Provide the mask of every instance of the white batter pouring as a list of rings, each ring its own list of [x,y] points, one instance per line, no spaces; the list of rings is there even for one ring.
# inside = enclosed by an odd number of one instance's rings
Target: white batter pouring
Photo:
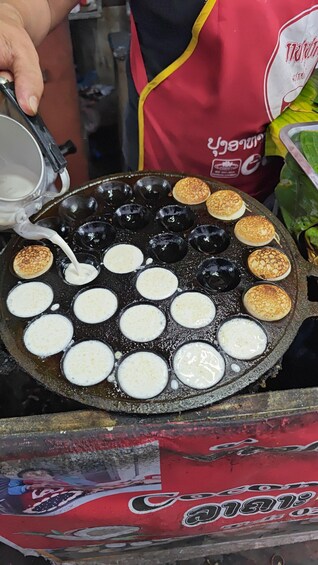
[[[92,281],[97,277],[99,273],[97,269],[93,265],[86,263],[78,263],[78,271],[74,264],[70,263],[66,268],[64,272],[64,277],[66,281],[70,284],[74,285],[78,285],[78,286],[87,284]]]

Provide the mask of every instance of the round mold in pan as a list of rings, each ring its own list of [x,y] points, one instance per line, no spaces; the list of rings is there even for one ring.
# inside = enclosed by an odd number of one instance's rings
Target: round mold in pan
[[[63,200],[62,200],[58,210],[58,214],[66,221],[72,224],[78,222],[82,222],[92,216],[95,215],[98,209],[98,205],[97,200],[91,196],[69,195]]]
[[[117,209],[114,215],[114,222],[117,227],[133,231],[138,231],[142,229],[150,223],[151,219],[151,215],[149,209],[144,206],[134,203],[129,204],[125,204]]]
[[[222,252],[226,250],[230,243],[230,236],[227,230],[217,226],[211,225],[200,225],[195,228],[189,235],[189,242],[193,248],[202,253],[209,254],[217,254]]]
[[[150,202],[150,203],[161,200],[171,192],[171,186],[168,180],[158,175],[156,176],[149,176],[143,177],[137,181],[134,187],[134,191],[138,193],[144,200]]]
[[[71,229],[69,225],[59,216],[52,216],[54,217],[50,217],[39,220],[36,223],[41,226],[44,227],[51,229],[57,232],[61,237],[66,238],[67,238],[70,233]]]
[[[142,177],[156,176],[155,171],[114,175],[91,182],[68,195],[59,197],[48,205],[35,217],[35,221],[59,215],[60,206],[65,200],[75,197],[87,199],[96,198],[95,189],[105,182],[128,184],[134,193],[129,203],[146,207],[151,215],[151,221],[138,231],[127,230],[116,225],[116,243],[127,243],[138,246],[144,254],[146,264],[150,256],[149,241],[163,233],[178,233],[188,244],[188,253],[180,260],[167,266],[178,277],[179,285],[178,292],[189,290],[203,291],[197,277],[200,266],[205,260],[211,260],[215,253],[197,250],[189,242],[189,234],[198,227],[211,224],[227,233],[230,239],[228,247],[216,256],[235,264],[239,273],[239,285],[226,292],[214,292],[204,288],[205,293],[212,298],[216,308],[216,317],[209,326],[193,330],[179,326],[170,315],[171,297],[161,301],[160,306],[167,319],[166,329],[153,344],[152,350],[165,358],[169,366],[169,384],[161,394],[150,401],[128,398],[111,379],[93,387],[81,388],[73,386],[60,375],[60,354],[41,361],[27,352],[23,345],[23,332],[27,322],[11,315],[6,306],[6,296],[17,281],[10,269],[13,258],[25,242],[19,237],[13,237],[0,258],[0,282],[2,290],[0,301],[0,326],[1,336],[7,348],[23,369],[51,390],[87,405],[112,411],[140,414],[169,413],[198,408],[221,400],[243,389],[262,375],[278,361],[291,343],[304,319],[318,314],[318,306],[307,299],[307,276],[318,276],[318,269],[302,259],[291,237],[281,223],[261,204],[247,195],[243,196],[249,209],[248,213],[264,215],[272,221],[279,236],[282,249],[290,259],[292,267],[290,275],[279,283],[291,298],[293,306],[287,317],[278,322],[262,324],[268,337],[268,345],[264,354],[255,360],[238,362],[239,372],[233,369],[233,359],[225,355],[225,374],[219,383],[207,391],[192,390],[180,384],[176,390],[171,384],[175,379],[171,363],[175,351],[183,344],[190,341],[206,341],[215,346],[219,327],[224,320],[233,316],[246,313],[241,302],[245,289],[255,283],[255,279],[248,270],[246,260],[246,247],[233,237],[234,225],[210,218],[205,203],[195,207],[195,212],[189,207],[192,225],[183,224],[179,232],[168,231],[156,217],[165,207],[176,210],[177,204],[170,192],[161,199],[146,202],[143,196],[133,188]],[[75,319],[71,307],[74,297],[82,287],[67,285],[59,275],[56,263],[41,279],[54,289],[54,302],[60,305],[59,312],[70,318],[74,326],[76,341],[83,339],[98,339],[109,343],[117,357],[137,351],[136,345],[120,334],[117,314],[105,322],[94,325],[84,324]],[[114,292],[118,298],[118,313],[130,304],[136,304],[143,301],[135,288],[138,271],[124,275],[117,275],[108,271],[102,264],[99,277],[88,286],[102,286]],[[167,179],[172,188],[183,175],[159,173],[159,177]],[[224,185],[204,178],[212,190],[224,189]],[[108,217],[114,214],[116,207],[104,205],[103,214]],[[80,223],[86,223],[82,220],[70,224],[72,238]],[[163,263],[155,259],[151,265],[165,267]],[[147,349],[147,345],[138,344],[138,349]]]
[[[176,204],[170,204],[159,209],[157,213],[156,218],[165,229],[172,232],[182,232],[186,231],[193,226],[195,219],[195,214],[191,208],[187,206]]]
[[[199,267],[197,274],[197,278],[202,287],[213,292],[227,292],[235,289],[239,285],[240,279],[240,275],[239,270],[236,264],[228,259],[223,257],[211,257],[211,258],[204,260]]]
[[[56,260],[57,272],[64,284],[72,286],[78,289],[81,287],[86,287],[98,278],[100,274],[101,270],[101,266],[99,261],[93,254],[85,253],[78,253],[76,256],[79,263],[82,264],[86,264],[90,267],[94,267],[96,273],[93,278],[86,283],[74,282],[69,282],[65,277],[65,273],[67,268],[72,265],[68,257],[60,257]]]
[[[122,181],[118,181],[104,181],[97,185],[94,189],[92,193],[98,202],[99,202],[107,208],[108,206],[113,207],[118,207],[128,202],[132,198],[133,192],[131,187],[129,184]]]
[[[83,224],[77,229],[74,235],[74,243],[83,248],[93,251],[103,252],[115,241],[116,235],[116,229],[108,222],[101,220],[95,220]]]
[[[149,242],[149,247],[150,255],[163,263],[174,263],[182,260],[186,255],[188,250],[188,246],[187,242],[184,238],[177,234],[171,233],[165,233],[154,236]]]

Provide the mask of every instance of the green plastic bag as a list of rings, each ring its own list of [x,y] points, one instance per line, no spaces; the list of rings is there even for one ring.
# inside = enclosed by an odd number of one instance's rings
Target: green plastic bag
[[[316,69],[298,96],[285,111],[269,124],[266,133],[266,141],[265,152],[267,156],[277,156],[286,157],[287,149],[281,141],[279,135],[282,128],[287,125],[307,122],[315,122],[318,118],[318,69]]]
[[[318,191],[290,154],[286,154],[285,163],[282,169],[280,177],[280,181],[275,190],[275,194],[286,226],[294,238],[298,241],[303,233],[304,235],[309,261],[318,264]],[[301,150],[313,168],[317,168],[318,148],[318,122],[317,125],[317,132],[310,132],[310,136],[304,135],[302,131],[297,139],[292,140],[298,142]]]

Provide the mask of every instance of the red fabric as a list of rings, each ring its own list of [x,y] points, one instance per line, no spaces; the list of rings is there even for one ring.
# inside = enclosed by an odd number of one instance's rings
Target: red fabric
[[[200,33],[198,43],[190,58],[185,62],[149,94],[144,103],[144,169],[179,171],[209,176],[237,187],[260,199],[264,198],[272,191],[275,172],[272,164],[264,162],[264,135],[267,124],[281,112],[298,94],[310,76],[318,61],[318,4],[313,0],[239,0],[217,0]],[[136,30],[133,24],[132,29],[131,57],[133,77],[138,93],[145,87],[146,75]]]
[[[284,522],[317,521],[318,511],[318,484],[316,472],[318,445],[318,416],[314,413],[300,416],[275,418],[261,422],[248,423],[239,421],[213,427],[210,423],[180,421],[180,428],[173,431],[154,429],[152,433],[146,432],[138,439],[144,448],[139,463],[139,484],[126,491],[114,489],[112,493],[104,491],[100,484],[93,490],[68,487],[31,490],[33,503],[16,515],[0,514],[0,539],[26,551],[31,548],[52,556],[56,562],[87,559],[108,554],[168,543],[193,536],[216,533],[233,536],[232,529],[240,531],[251,528],[254,536],[257,527],[263,532]],[[119,474],[126,473],[130,457],[123,459],[120,453],[121,445],[133,447],[135,441],[109,435],[105,437],[103,457],[107,458],[107,439],[111,448],[116,441],[120,464],[118,468]],[[160,465],[160,477],[151,476],[147,472],[153,465],[154,457],[158,458],[156,465]],[[147,458],[147,445],[151,446],[151,456]]]

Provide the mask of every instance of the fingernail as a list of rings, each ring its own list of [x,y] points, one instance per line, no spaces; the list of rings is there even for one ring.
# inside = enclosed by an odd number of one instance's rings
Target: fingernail
[[[29,99],[29,105],[34,114],[36,114],[38,109],[38,100],[35,96],[31,96]]]

